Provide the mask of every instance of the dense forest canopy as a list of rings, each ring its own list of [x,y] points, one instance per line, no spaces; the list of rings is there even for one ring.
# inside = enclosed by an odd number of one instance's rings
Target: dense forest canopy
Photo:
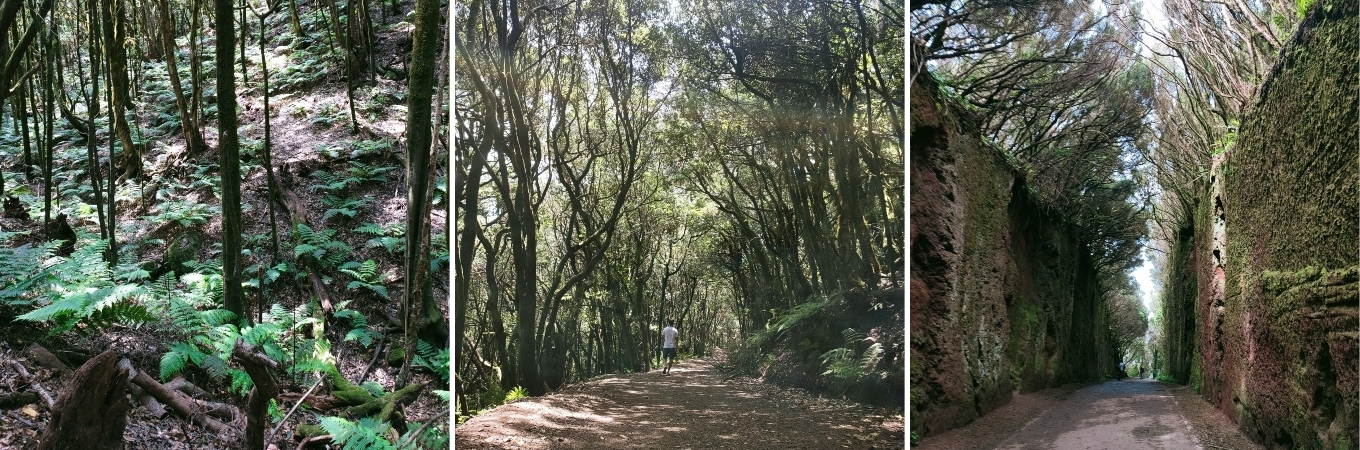
[[[1310,2],[1276,1],[1205,2],[1174,0],[1134,2],[913,0],[910,4],[913,53],[910,76],[937,76],[944,92],[964,105],[981,125],[986,137],[1022,172],[1029,190],[1047,207],[1081,228],[1100,269],[1110,314],[1115,317],[1111,332],[1121,344],[1126,359],[1152,361],[1144,330],[1159,319],[1140,304],[1128,271],[1148,260],[1159,282],[1165,281],[1166,255],[1177,232],[1194,227],[1189,221],[1198,198],[1206,189],[1210,158],[1231,148],[1240,118],[1274,61],[1282,43],[1297,25]],[[1153,326],[1152,339],[1160,339],[1161,330]]]
[[[497,403],[517,386],[534,395],[601,373],[649,370],[658,355],[662,322],[673,318],[681,332],[680,351],[702,356],[739,343],[806,305],[849,293],[901,288],[904,275],[904,18],[900,3],[852,0],[559,2],[495,0],[468,2],[456,16],[456,186],[455,381],[460,416]]]

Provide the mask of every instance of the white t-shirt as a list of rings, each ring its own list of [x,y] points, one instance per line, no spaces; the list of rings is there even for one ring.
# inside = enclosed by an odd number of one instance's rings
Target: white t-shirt
[[[663,338],[663,348],[675,348],[676,346],[675,340],[678,333],[678,329],[668,326],[662,330]]]

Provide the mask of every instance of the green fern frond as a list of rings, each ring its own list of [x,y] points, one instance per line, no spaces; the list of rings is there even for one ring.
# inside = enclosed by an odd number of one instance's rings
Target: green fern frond
[[[354,231],[360,233],[381,236],[386,234],[386,229],[379,225],[372,223],[367,223],[367,222],[354,229]]]
[[[320,423],[322,427],[333,436],[333,443],[341,446],[345,450],[395,450],[394,446],[381,435],[387,431],[389,426],[372,419],[361,419],[358,424],[339,417],[322,417]]]
[[[252,345],[259,347],[270,343],[281,330],[280,326],[274,323],[265,322],[244,329],[241,334],[241,338]]]
[[[250,377],[247,372],[235,369],[229,369],[227,372],[231,380],[230,390],[241,396],[247,396],[253,386],[253,381]]]
[[[236,319],[235,314],[230,311],[223,309],[212,309],[214,310],[203,311],[200,315],[202,324],[209,327],[216,327],[221,325],[233,323]]]
[[[163,355],[160,362],[160,375],[162,380],[166,380],[178,373],[182,371],[187,367],[188,359],[187,355],[175,351],[171,351]]]
[[[450,350],[446,348],[442,349],[437,349],[432,345],[424,341],[417,341],[417,352],[412,359],[412,363],[418,366],[426,368],[437,375],[446,383],[448,382],[451,369],[450,364]]]
[[[225,360],[217,355],[208,354],[203,357],[201,362],[197,364],[207,372],[211,377],[220,379],[228,375],[229,371]]]

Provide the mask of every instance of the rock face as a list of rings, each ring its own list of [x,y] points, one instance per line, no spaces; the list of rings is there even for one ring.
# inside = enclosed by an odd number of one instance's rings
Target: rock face
[[[979,130],[970,118],[945,102],[928,73],[916,77],[911,96],[910,311],[912,432],[925,436],[961,426],[1010,401],[1014,391],[1027,392],[1071,382],[1115,375],[1118,359],[1109,334],[1108,320],[1090,253],[1070,226],[1032,201],[1024,181],[997,150],[981,143]]]
[[[1360,36],[1355,19],[1360,10],[1355,1],[1321,0],[1312,8],[1262,86],[1256,104],[1245,115],[1236,147],[1214,159],[1206,204],[1200,206],[1196,224],[1195,266],[1197,279],[1198,375],[1189,373],[1190,383],[1200,382],[1202,397],[1237,421],[1247,435],[1274,448],[1360,448],[1357,438],[1357,383],[1360,292],[1360,212],[1356,211],[1360,184],[1357,104],[1360,100],[1360,80],[1357,75]]]

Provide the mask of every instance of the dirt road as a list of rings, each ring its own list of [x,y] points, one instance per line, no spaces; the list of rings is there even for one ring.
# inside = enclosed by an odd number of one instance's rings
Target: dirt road
[[[664,376],[659,372],[606,376],[573,386],[544,397],[527,399],[504,405],[473,418],[455,429],[456,449],[698,449],[768,450],[799,449],[902,449],[904,442],[904,418],[899,414],[863,407],[849,402],[813,397],[799,390],[783,389],[743,379],[723,380],[722,375],[712,371],[705,360],[684,361]]]
[[[1119,381],[1111,381],[1082,388],[1074,385],[1061,389],[1051,389],[1016,397],[1011,403],[964,427],[924,439],[919,449],[956,449],[1055,450],[1098,449],[1199,449],[1208,446],[1248,450],[1261,448],[1246,439],[1225,416],[1210,407],[1186,387],[1170,385],[1150,380],[1128,379]]]
[[[1130,379],[1099,384],[1076,392],[1064,402],[1049,410],[1001,443],[998,449],[1015,450],[1039,448],[1059,450],[1136,448],[1145,449],[1189,449],[1200,448],[1189,422],[1181,416],[1173,398],[1168,392],[1155,390],[1162,384],[1149,380]]]

